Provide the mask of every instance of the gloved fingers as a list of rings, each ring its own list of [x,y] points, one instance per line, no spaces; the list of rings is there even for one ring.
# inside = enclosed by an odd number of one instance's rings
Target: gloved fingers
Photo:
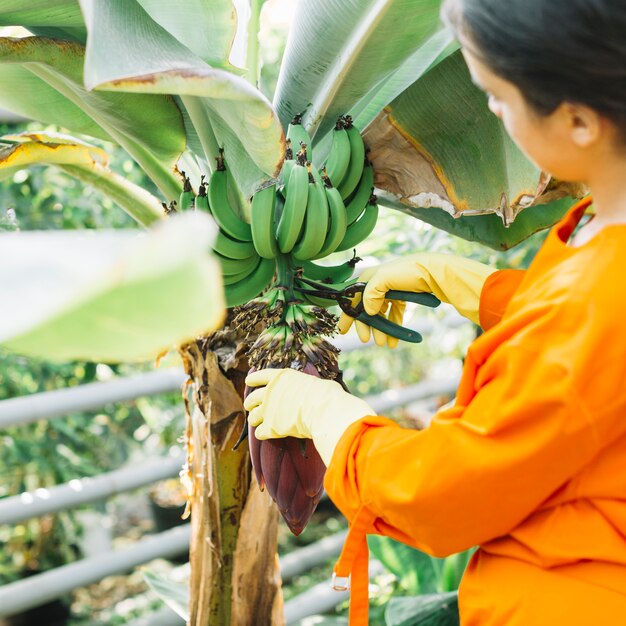
[[[338,329],[340,334],[346,334],[352,326],[355,319],[342,312],[338,324]]]
[[[282,370],[281,369],[265,368],[267,369],[258,370],[249,374],[246,378],[245,383],[248,387],[258,387],[265,386],[275,379]]]
[[[251,412],[258,407],[264,402],[266,395],[266,390],[265,386],[260,388],[256,389],[248,395],[244,401],[244,409],[249,412]],[[252,426],[256,426],[258,425],[249,420]]]
[[[363,293],[363,303],[365,312],[371,315],[375,315],[379,313],[384,305],[386,294],[392,287],[388,282],[384,273],[380,272],[374,274],[367,283]]]
[[[367,325],[361,322],[356,321],[355,325],[358,336],[361,342],[368,343],[370,339],[371,333],[371,328]]]
[[[404,313],[406,308],[406,302],[397,300],[391,301],[391,307],[387,318],[392,322],[399,325],[403,324]],[[387,346],[392,349],[396,348],[399,342],[399,338],[388,336],[387,339]]]
[[[259,428],[263,423],[263,416],[262,411],[260,406],[258,406],[249,412],[248,418],[248,422],[250,426],[257,427],[255,434],[258,439],[263,438],[259,436]]]

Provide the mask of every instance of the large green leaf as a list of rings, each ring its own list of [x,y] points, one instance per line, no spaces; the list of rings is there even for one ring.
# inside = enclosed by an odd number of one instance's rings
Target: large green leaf
[[[229,67],[228,59],[237,28],[237,15],[232,0],[187,0],[183,5],[175,2],[165,2],[161,0],[137,0],[149,16],[174,37],[183,43],[199,57],[211,65]]]
[[[77,0],[30,0],[26,2],[22,0],[0,0],[0,26],[22,26],[36,34],[84,42],[86,37],[86,33],[79,5]]]
[[[516,147],[497,118],[490,113],[484,96],[472,83],[470,74],[459,51],[441,60],[385,108],[366,130],[363,136],[370,149],[369,156],[376,172],[376,187],[384,191],[384,203],[400,209],[457,235],[480,242],[495,248],[509,248],[539,229],[549,226],[563,215],[564,204],[542,206],[515,228],[504,228],[515,220],[519,221],[522,211],[538,201],[543,203],[564,196],[565,192],[553,191],[551,196],[540,198],[549,180]],[[458,217],[497,213],[493,218]]]
[[[13,142],[0,149],[0,179],[4,179],[23,167],[41,164],[53,164],[108,196],[140,224],[147,226],[164,216],[160,201],[146,190],[112,171],[108,167],[108,155],[101,149],[69,136],[51,132],[38,131],[4,136],[1,141]]]
[[[459,626],[458,600],[456,591],[452,593],[425,595],[414,597],[406,597],[392,598],[389,603],[385,612],[385,621],[387,626]]]
[[[391,73],[354,106],[350,110],[356,126],[362,129],[371,123],[386,105],[400,95],[408,88],[438,63],[458,49],[458,44],[447,29],[441,29],[425,40],[418,50],[411,55],[398,69]]]
[[[392,573],[397,577],[400,584],[405,591],[413,594],[422,593],[431,593],[439,591],[439,580],[442,569],[442,561],[426,554],[407,545],[382,536],[369,536],[368,542],[373,555]]]
[[[188,214],[168,219],[146,235],[127,231],[102,231],[17,232],[0,235],[0,282],[3,286],[3,313],[0,317],[0,344],[12,351],[55,360],[129,361],[151,359],[164,350],[219,326],[223,320],[225,309],[219,265],[208,253],[215,231],[214,225],[208,217],[198,214]]]
[[[315,2],[300,2],[289,36],[282,64],[274,104],[285,126],[295,114],[306,110],[305,125],[320,139],[333,125],[338,115],[350,112],[352,106],[372,92],[376,93],[381,84],[435,33],[440,30],[439,13],[440,0],[319,0]]]
[[[88,92],[82,84],[84,49],[80,44],[37,37],[29,37],[22,39],[0,38],[0,64],[14,64],[29,71],[46,84],[46,96],[50,86],[75,106],[63,111],[61,101],[54,101],[56,117],[65,119],[64,127],[75,131],[69,113],[77,107],[102,127],[106,134],[125,149],[144,169],[168,198],[176,198],[182,186],[173,171],[174,164],[185,147],[184,125],[180,111],[172,99],[164,96]],[[29,100],[36,99],[42,108],[33,118],[49,122],[45,98],[37,95],[37,85],[32,85],[35,93],[23,92],[11,95],[11,110],[22,114],[26,109],[31,115],[36,112]],[[84,126],[84,117],[78,121]]]
[[[189,586],[185,583],[167,579],[156,573],[147,569],[143,569],[143,575],[145,580],[151,589],[175,612],[185,620],[189,620]]]
[[[277,175],[284,155],[284,138],[282,128],[269,102],[259,91],[242,78],[226,71],[209,66],[152,19],[135,0],[111,0],[105,3],[92,0],[81,0],[89,35],[85,71],[85,83],[90,88],[136,92],[180,95],[202,144],[207,162],[214,163],[216,147],[224,145],[228,162],[243,193],[248,197],[263,179]]]
[[[0,63],[0,106],[10,111],[17,113],[26,117],[67,129],[74,133],[82,134],[108,141],[115,141],[109,134],[78,106],[68,99],[58,91],[36,76],[24,65],[8,63]]]

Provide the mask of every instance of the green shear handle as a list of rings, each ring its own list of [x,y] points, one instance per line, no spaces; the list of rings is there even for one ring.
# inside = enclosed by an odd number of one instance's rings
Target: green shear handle
[[[355,319],[388,335],[410,343],[420,343],[423,339],[422,335],[418,332],[395,323],[389,320],[382,315],[370,315],[364,312],[362,301],[354,307],[354,312],[357,313]],[[442,303],[439,299],[431,293],[417,292],[394,290],[387,291],[384,299],[391,300],[397,300],[414,303],[433,308],[437,307]],[[358,284],[360,289],[361,284]]]
[[[354,283],[340,290],[334,289],[304,278],[298,280],[314,289],[302,288],[297,289],[302,293],[336,301],[343,312],[357,320],[388,335],[410,343],[420,343],[423,339],[420,333],[390,321],[383,315],[369,315],[364,311],[362,297],[356,305],[352,304],[354,297],[363,293],[367,283],[360,282]],[[434,308],[442,302],[431,293],[391,290],[384,295],[386,300],[400,300]]]

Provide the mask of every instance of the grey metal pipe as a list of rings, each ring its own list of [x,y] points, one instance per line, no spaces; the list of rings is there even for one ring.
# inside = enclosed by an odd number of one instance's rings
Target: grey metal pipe
[[[428,379],[414,385],[395,390],[389,390],[377,395],[364,398],[369,405],[378,412],[382,413],[411,403],[436,397],[440,395],[455,395],[460,379],[457,375],[456,377],[450,379],[440,380]]]
[[[99,581],[104,577],[129,571],[133,568],[156,558],[166,558],[180,555],[188,550],[190,538],[190,525],[186,524],[164,532],[144,538],[127,548],[76,562],[0,587],[0,617],[6,617],[46,603],[63,595],[78,587],[82,587]]]
[[[0,524],[14,524],[23,520],[63,510],[71,509],[80,505],[94,502],[153,483],[160,480],[177,476],[185,460],[184,454],[174,458],[163,457],[151,459],[136,465],[129,466],[90,478],[75,479],[64,484],[45,489],[41,488],[31,492],[26,492],[0,500]]]
[[[331,588],[331,580],[329,579],[296,596],[285,603],[284,607],[284,611],[286,626],[292,626],[304,618],[314,615],[322,614],[333,609],[339,604],[345,601],[349,598],[349,592],[345,591],[336,591]],[[385,571],[381,563],[375,560],[370,560],[369,567],[369,572],[370,578],[378,575]]]
[[[347,530],[331,535],[302,548],[296,550],[280,558],[279,562],[282,580],[284,581],[309,570],[322,563],[328,559],[339,555],[343,546],[347,534]]]
[[[109,382],[90,383],[71,388],[39,393],[0,401],[0,429],[19,424],[26,424],[39,420],[63,416],[72,412],[98,409],[107,404],[130,400],[143,396],[157,395],[163,393],[178,390],[186,378],[182,369],[171,369],[152,372],[114,380]]]

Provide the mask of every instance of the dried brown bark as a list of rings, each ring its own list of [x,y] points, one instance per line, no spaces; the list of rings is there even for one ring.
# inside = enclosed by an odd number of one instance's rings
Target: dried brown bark
[[[232,449],[246,421],[242,403],[245,375],[248,368],[237,333],[227,328],[181,348],[180,352],[189,378],[184,390],[187,418],[188,461],[185,480],[190,492],[191,530],[190,561],[190,626],[244,626],[262,624],[280,626],[284,624],[281,583],[277,555],[278,512],[266,493],[260,491],[252,474],[247,445],[241,445],[236,451]]]

